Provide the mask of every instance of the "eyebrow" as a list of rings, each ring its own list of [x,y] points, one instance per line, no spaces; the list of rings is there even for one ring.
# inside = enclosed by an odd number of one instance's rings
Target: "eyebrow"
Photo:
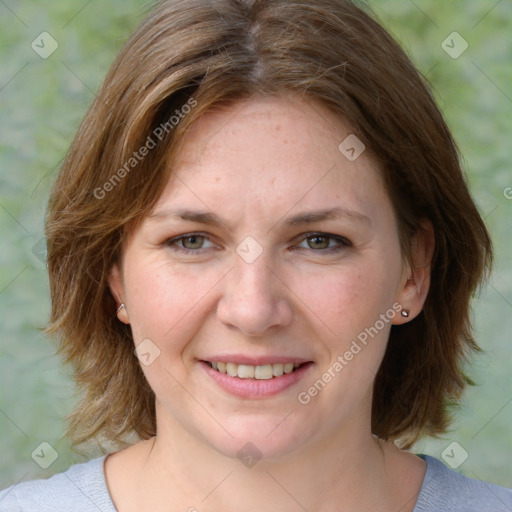
[[[369,217],[361,213],[347,208],[337,207],[335,208],[318,210],[303,212],[288,218],[284,222],[285,225],[290,226],[302,225],[329,220],[335,220],[341,218],[345,218],[371,225],[371,221]],[[206,211],[197,211],[186,209],[177,209],[175,210],[163,210],[150,214],[149,218],[155,220],[172,217],[188,221],[196,222],[207,225],[220,226],[225,226],[232,231],[231,226],[215,213]],[[283,222],[279,221],[273,226]]]

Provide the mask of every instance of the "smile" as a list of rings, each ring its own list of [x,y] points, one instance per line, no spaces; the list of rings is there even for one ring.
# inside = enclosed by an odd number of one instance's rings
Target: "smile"
[[[308,374],[315,365],[313,361],[297,360],[291,362],[279,361],[275,362],[265,361],[253,361],[261,364],[247,364],[250,360],[238,363],[232,362],[243,360],[243,357],[230,356],[230,362],[201,360],[197,361],[208,377],[226,392],[237,397],[247,399],[261,399],[275,396],[296,385]]]
[[[211,368],[218,371],[219,373],[226,374],[232,377],[237,377],[241,379],[246,379],[267,380],[287,374],[293,373],[297,369],[303,365],[301,364],[295,363],[283,363],[259,365],[255,366],[253,365],[219,362],[213,362],[207,361]]]

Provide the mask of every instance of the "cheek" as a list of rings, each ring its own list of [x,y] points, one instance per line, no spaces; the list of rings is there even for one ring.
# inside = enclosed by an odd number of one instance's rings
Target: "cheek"
[[[383,262],[376,255],[377,251],[335,272],[331,269],[323,275],[309,276],[302,284],[301,296],[307,297],[306,305],[315,314],[307,313],[319,327],[317,332],[325,350],[319,369],[320,373],[330,370],[336,375],[335,383],[330,392],[337,396],[336,400],[348,400],[349,395],[355,400],[363,394],[367,392],[379,367],[386,348],[392,320],[395,312],[392,308],[399,268],[393,258]],[[354,393],[347,391],[355,385],[360,390]],[[333,368],[334,361],[338,361],[337,367]]]
[[[129,299],[129,316],[133,334],[136,341],[147,338],[151,339],[160,346],[175,338],[174,333],[179,334],[181,338],[185,329],[192,324],[202,299],[209,288],[207,279],[193,272],[184,272],[172,267],[167,263],[163,263],[155,258],[153,261],[146,261],[136,266],[126,265],[127,287],[127,295]]]
[[[302,285],[302,291],[301,295],[307,298],[304,302],[329,329],[331,334],[339,335],[343,340],[348,336],[354,336],[362,329],[374,323],[376,319],[390,307],[392,302],[389,279],[385,274],[369,266],[362,269],[341,269],[337,272],[333,270],[324,276],[310,276]]]

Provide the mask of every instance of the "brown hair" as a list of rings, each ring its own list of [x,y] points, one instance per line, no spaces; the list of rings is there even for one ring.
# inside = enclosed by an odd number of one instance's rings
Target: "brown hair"
[[[458,400],[467,381],[462,369],[469,351],[478,349],[472,336],[469,315],[470,300],[491,262],[491,241],[470,195],[461,169],[456,145],[426,84],[400,47],[379,24],[352,2],[343,0],[169,0],[160,2],[122,48],[75,137],[51,193],[46,226],[52,311],[47,332],[59,334],[60,350],[74,367],[74,376],[84,399],[69,417],[68,434],[75,444],[101,438],[122,446],[131,434],[146,439],[156,434],[155,399],[136,358],[130,329],[116,319],[115,302],[106,283],[112,264],[117,261],[124,233],[150,212],[168,180],[172,155],[189,125],[208,110],[259,94],[269,96],[289,94],[320,102],[345,121],[371,151],[380,169],[396,214],[403,254],[409,255],[409,242],[425,218],[434,226],[435,242],[430,289],[421,315],[404,325],[392,327],[387,350],[375,381],[372,414],[372,432],[381,438],[398,441],[406,448],[421,435],[442,433],[448,425],[447,405]],[[156,144],[148,151],[141,151],[151,140]],[[183,116],[184,104],[195,105]],[[180,117],[178,124],[170,121],[173,115]]]

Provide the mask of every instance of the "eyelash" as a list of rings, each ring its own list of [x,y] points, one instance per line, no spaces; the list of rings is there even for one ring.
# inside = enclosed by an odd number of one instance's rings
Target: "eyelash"
[[[322,232],[310,232],[302,235],[299,241],[299,243],[311,238],[325,238],[336,241],[340,245],[333,247],[328,247],[324,249],[300,248],[294,247],[293,250],[308,249],[317,253],[331,254],[342,250],[353,245],[350,241],[343,237]],[[206,240],[212,241],[206,234],[200,233],[188,233],[168,240],[164,243],[171,249],[186,254],[199,253],[205,248],[189,249],[183,247],[179,247],[177,243],[188,238],[197,237],[202,237]]]

